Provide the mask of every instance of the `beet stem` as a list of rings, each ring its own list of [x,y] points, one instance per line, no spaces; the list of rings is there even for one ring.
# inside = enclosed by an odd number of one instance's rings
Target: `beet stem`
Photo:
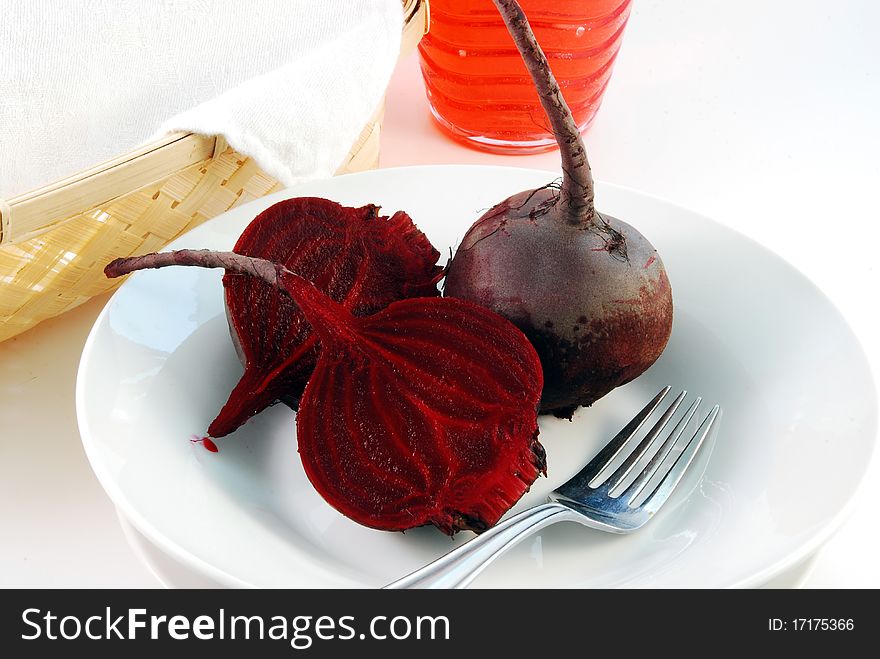
[[[312,283],[281,265],[265,259],[250,257],[231,252],[186,249],[115,259],[104,268],[106,277],[115,278],[143,269],[155,269],[173,266],[190,266],[206,268],[222,268],[228,272],[242,274],[258,278],[287,295],[299,306],[305,317],[325,346],[329,343],[357,344],[358,340],[354,326],[354,317],[350,312],[317,289]]]
[[[595,220],[593,180],[582,137],[543,51],[538,43],[527,18],[516,0],[493,0],[505,23],[523,59],[527,69],[537,89],[541,103],[549,120],[555,137],[559,145],[562,162],[563,180],[560,191],[560,200],[562,215],[569,224],[591,226]]]

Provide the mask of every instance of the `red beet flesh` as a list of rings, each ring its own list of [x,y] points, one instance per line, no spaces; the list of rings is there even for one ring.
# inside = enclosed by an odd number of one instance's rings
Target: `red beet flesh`
[[[536,353],[521,332],[495,314],[472,303],[435,298],[403,300],[367,318],[346,317],[340,309],[320,303],[322,352],[305,392],[297,418],[298,447],[308,477],[319,492],[343,514],[369,527],[397,531],[431,523],[449,535],[464,528],[479,532],[491,526],[521,497],[545,466],[543,450],[537,440],[537,409],[542,383],[541,368]],[[335,339],[346,324],[355,338]]]
[[[399,531],[431,523],[449,535],[463,529],[481,531],[495,524],[545,469],[545,455],[538,440],[537,409],[544,378],[536,352],[524,335],[506,320],[483,307],[465,301],[442,298],[416,298],[394,302],[371,316],[357,317],[302,278],[277,264],[232,253],[185,250],[116,260],[104,269],[108,276],[119,276],[138,269],[180,265],[216,267],[257,278],[296,302],[322,343],[317,363],[302,396],[297,417],[299,451],[307,475],[318,492],[341,513],[368,527]]]
[[[352,209],[326,199],[302,197],[279,202],[254,218],[233,248],[236,253],[278,262],[314,283],[318,288],[355,315],[369,315],[401,298],[438,295],[436,284],[443,272],[436,264],[440,255],[404,212],[381,218],[375,205]],[[261,280],[234,273],[224,275],[226,307],[232,338],[246,370],[208,431],[214,437],[226,436],[255,414],[281,400],[295,409],[318,357],[318,340],[296,303]]]
[[[660,257],[648,240],[630,225],[595,210],[593,181],[582,138],[524,14],[515,0],[493,0],[501,13],[535,83],[560,148],[563,174],[562,184],[521,192],[496,205],[471,227],[448,266],[443,294],[479,303],[508,318],[522,330],[537,349],[544,371],[545,382],[540,410],[568,418],[580,405],[589,405],[619,385],[629,382],[653,364],[665,348],[672,328],[672,291]]]

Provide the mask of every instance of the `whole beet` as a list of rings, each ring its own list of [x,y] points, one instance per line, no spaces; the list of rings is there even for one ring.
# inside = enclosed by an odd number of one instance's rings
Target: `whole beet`
[[[471,227],[448,266],[444,294],[477,302],[508,318],[523,331],[536,348],[545,374],[540,410],[568,418],[580,405],[589,405],[618,386],[634,379],[655,362],[666,346],[672,327],[672,291],[657,249],[631,225],[595,210],[593,181],[582,137],[524,14],[515,0],[494,0],[534,82],[560,148],[563,175],[562,184],[521,192],[494,206]]]

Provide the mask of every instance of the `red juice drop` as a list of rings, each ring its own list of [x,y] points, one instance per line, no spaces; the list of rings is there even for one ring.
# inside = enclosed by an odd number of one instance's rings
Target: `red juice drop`
[[[190,441],[195,444],[200,444],[207,450],[211,452],[215,453],[219,452],[219,449],[215,442],[208,436],[200,437],[193,435]]]

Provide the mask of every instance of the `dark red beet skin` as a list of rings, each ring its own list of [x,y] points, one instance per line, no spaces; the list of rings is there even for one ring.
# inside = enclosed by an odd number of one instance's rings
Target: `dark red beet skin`
[[[471,227],[447,268],[444,295],[474,301],[512,320],[528,337],[540,355],[545,381],[540,410],[567,417],[580,405],[589,405],[614,388],[637,377],[657,359],[667,344],[672,325],[672,292],[661,259],[650,242],[629,224],[599,212],[594,205],[594,186],[584,144],[559,87],[521,9],[515,0],[494,0],[531,75],[560,148],[563,176],[561,185],[520,192],[495,206]]]
[[[371,316],[356,317],[305,280],[277,264],[232,253],[184,250],[113,261],[105,270],[108,276],[119,276],[138,269],[180,265],[219,267],[258,279],[295,301],[322,343],[319,357],[300,401],[296,422],[300,456],[309,480],[330,505],[357,522],[377,529],[400,530],[431,524],[450,534],[465,529],[479,532],[495,524],[545,469],[545,454],[538,440],[537,409],[543,382],[539,357],[525,336],[504,318],[474,303],[446,298],[415,298],[394,302]]]
[[[472,300],[505,316],[524,332],[541,356],[545,381],[540,410],[568,417],[580,405],[588,405],[639,375],[661,355],[671,333],[672,317],[671,289],[662,262],[654,247],[628,224],[606,215],[601,215],[613,233],[560,223],[535,221],[523,208],[523,199],[533,192],[519,193],[490,210],[473,226],[458,249],[444,285],[444,295]],[[552,202],[558,191],[549,188],[533,194],[532,203]]]
[[[278,202],[256,217],[245,230],[232,251],[277,262],[313,282],[322,291],[356,315],[370,315],[394,301],[405,298],[438,295],[436,284],[443,272],[436,264],[440,254],[402,211],[388,217],[380,217],[376,205],[350,209],[328,199],[304,197]],[[318,357],[318,341],[296,304],[259,279],[231,273],[224,276],[226,306],[232,337],[245,371],[228,400],[207,431],[216,438],[231,433],[252,416],[280,400],[295,408]]]

